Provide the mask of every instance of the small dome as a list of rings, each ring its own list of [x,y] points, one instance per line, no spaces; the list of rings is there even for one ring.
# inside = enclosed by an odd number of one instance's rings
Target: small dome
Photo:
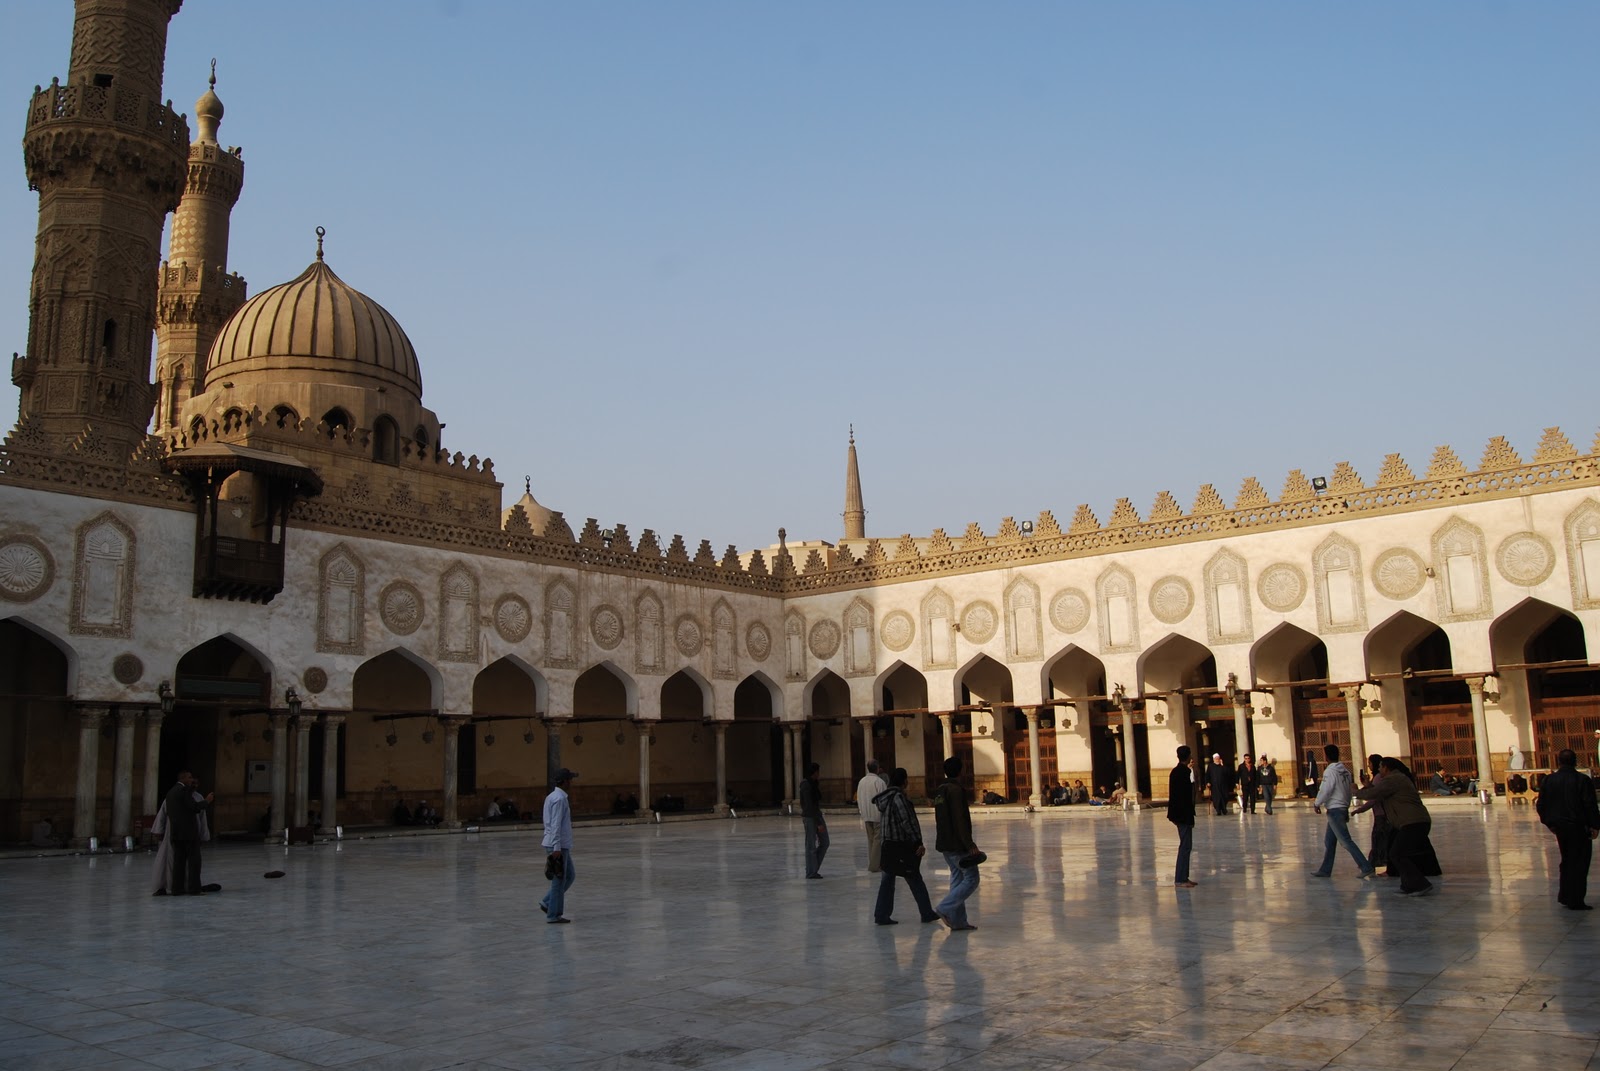
[[[412,344],[393,316],[376,302],[344,283],[322,260],[319,240],[318,259],[294,280],[272,288],[248,300],[224,325],[207,357],[206,390],[225,380],[252,379],[335,382],[402,389],[420,403],[422,389],[419,364]]]

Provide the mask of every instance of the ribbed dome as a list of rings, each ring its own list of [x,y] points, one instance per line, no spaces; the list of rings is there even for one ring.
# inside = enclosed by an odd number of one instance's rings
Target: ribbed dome
[[[381,305],[344,283],[322,260],[320,256],[298,277],[249,299],[226,323],[210,350],[205,386],[208,390],[223,380],[264,372],[274,380],[316,380],[319,374],[336,373],[341,377],[358,376],[407,390],[420,402],[422,389],[419,366],[413,346],[396,320]]]

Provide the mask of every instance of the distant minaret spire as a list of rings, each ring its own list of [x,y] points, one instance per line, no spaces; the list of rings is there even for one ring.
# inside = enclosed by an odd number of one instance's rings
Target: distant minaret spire
[[[851,423],[848,447],[843,538],[847,540],[865,539],[865,520],[866,512],[864,508],[853,428]]]

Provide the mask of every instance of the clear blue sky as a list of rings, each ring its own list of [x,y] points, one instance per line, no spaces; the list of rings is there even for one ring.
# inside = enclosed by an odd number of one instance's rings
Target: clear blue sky
[[[1470,467],[1497,433],[1529,455],[1546,425],[1560,424],[1583,451],[1593,442],[1600,314],[1600,3],[1423,2],[611,3],[188,0],[172,24],[165,92],[189,113],[217,56],[225,143],[243,145],[247,185],[234,217],[231,263],[257,293],[303,270],[325,225],[329,265],[396,315],[414,341],[448,447],[493,458],[511,501],[530,472],[537,498],[569,515],[747,548],[776,537],[838,537],[847,426],[855,423],[871,535],[951,531],[1090,504],[1104,522],[1119,495],[1145,513],[1163,488],[1186,508],[1207,481],[1229,502],[1252,474],[1275,496],[1291,467],[1315,476],[1348,459],[1370,482],[1385,452],[1400,451],[1420,474],[1436,444],[1451,443]],[[31,86],[68,73],[70,5],[7,4],[0,55],[19,136]],[[0,201],[0,346],[23,348],[35,210],[15,140]]]

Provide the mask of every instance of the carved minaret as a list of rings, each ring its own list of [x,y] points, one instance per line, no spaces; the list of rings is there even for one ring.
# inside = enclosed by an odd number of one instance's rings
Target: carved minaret
[[[159,246],[165,215],[177,206],[184,184],[189,138],[186,119],[160,100],[168,23],[182,0],[77,0],[68,79],[35,91],[28,112],[23,143],[26,175],[40,202],[26,353],[13,359],[12,380],[20,389],[19,423],[29,426],[29,440],[40,448],[108,460],[122,460],[146,435],[155,394],[150,368]]]
[[[847,468],[843,538],[847,540],[865,539],[865,512],[861,488],[856,449],[851,424],[847,460]]]
[[[247,297],[244,279],[226,272],[231,212],[242,191],[244,166],[240,148],[220,146],[216,137],[225,109],[215,93],[216,77],[214,59],[209,88],[196,102],[197,137],[189,147],[187,181],[172,224],[169,257],[161,267],[157,309],[157,374],[158,402],[152,429],[159,435],[172,430],[185,403],[204,384],[206,354],[222,326]]]

